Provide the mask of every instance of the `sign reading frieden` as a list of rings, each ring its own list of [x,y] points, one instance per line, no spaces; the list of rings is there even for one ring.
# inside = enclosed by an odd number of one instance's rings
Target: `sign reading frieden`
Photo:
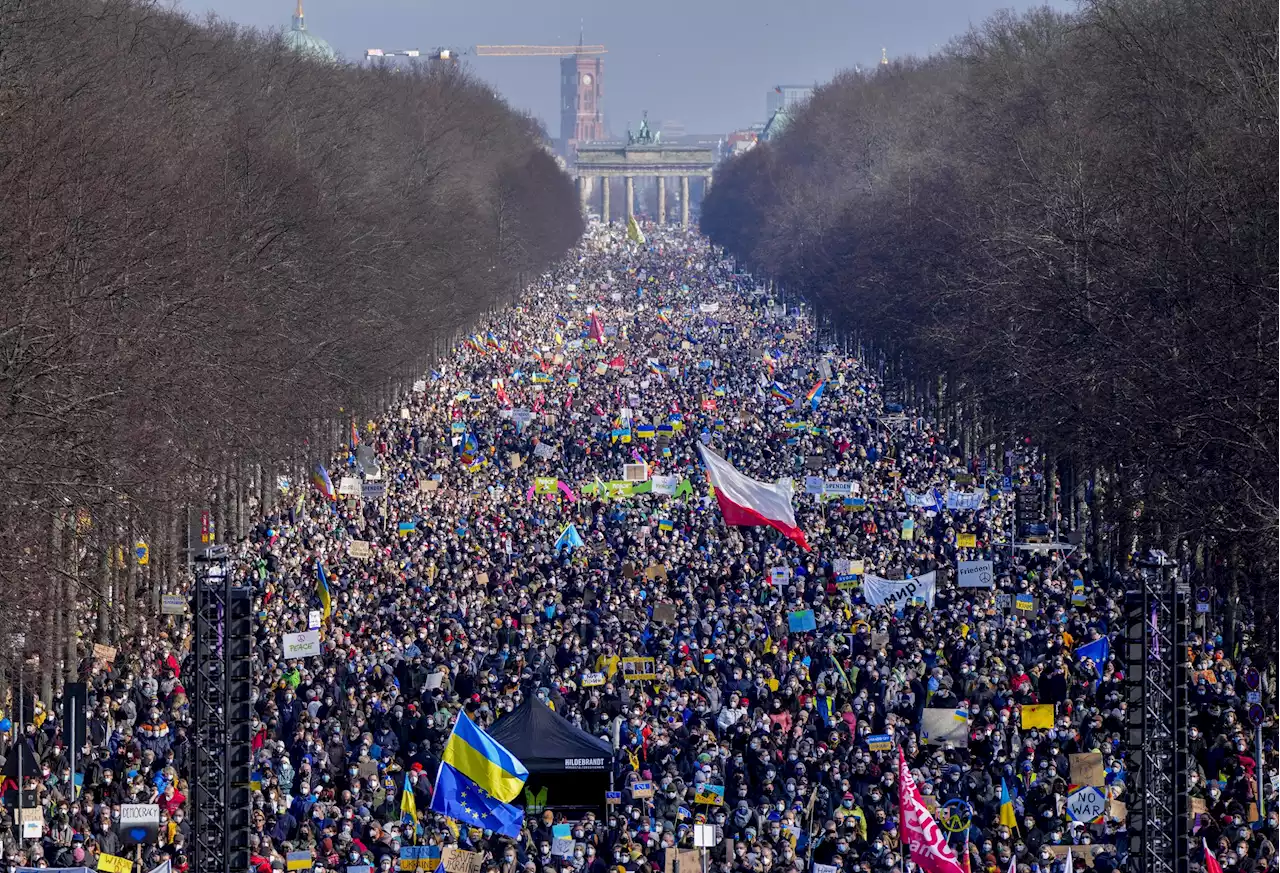
[[[283,635],[283,641],[284,657],[287,660],[321,655],[320,630],[309,630],[304,632],[294,633],[287,633]]]
[[[989,589],[994,587],[993,561],[958,561],[957,583],[959,588],[982,588]]]

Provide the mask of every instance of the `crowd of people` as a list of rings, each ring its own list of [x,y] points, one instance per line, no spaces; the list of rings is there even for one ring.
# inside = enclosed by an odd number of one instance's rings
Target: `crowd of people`
[[[534,284],[516,305],[489,318],[380,420],[353,424],[352,446],[326,467],[336,491],[346,478],[385,482],[386,496],[335,495],[291,481],[233,552],[255,591],[252,867],[266,873],[307,852],[313,869],[398,869],[404,845],[452,845],[483,853],[486,873],[648,873],[668,869],[702,822],[717,826],[707,863],[718,873],[872,873],[907,868],[898,801],[898,749],[951,847],[972,872],[1060,873],[1067,855],[1104,873],[1126,864],[1130,764],[1122,639],[1125,579],[1078,554],[1008,549],[1014,489],[1042,484],[1042,472],[1018,453],[980,468],[937,423],[886,405],[879,363],[843,346],[819,343],[812,319],[773,300],[693,234],[655,228],[643,242],[596,224],[572,260]],[[23,781],[44,814],[39,838],[0,833],[2,862],[12,866],[98,867],[101,855],[131,855],[116,832],[122,803],[159,803],[160,837],[141,851],[140,868],[189,866],[190,621],[169,616],[164,633],[89,669],[88,735],[74,773],[58,705],[12,726],[5,759],[31,751]],[[519,840],[450,822],[430,813],[435,770],[458,712],[487,727],[532,695],[612,748],[617,801],[533,810]],[[1269,871],[1276,863],[1277,760],[1272,719],[1260,746],[1247,712],[1244,670],[1275,654],[1224,650],[1212,619],[1190,643],[1193,826],[1228,871]],[[811,551],[767,527],[726,527],[696,451],[700,441],[758,480],[794,482],[794,511]],[[865,580],[919,578],[933,572],[936,596],[870,606]],[[286,659],[282,635],[307,630],[320,609],[321,656]],[[992,587],[958,588],[957,561],[994,560]],[[625,680],[620,658],[652,656],[657,678]],[[951,491],[978,498],[965,510],[907,497]],[[675,476],[676,494],[616,484]],[[1103,799],[1088,817],[1069,798],[1084,786]],[[807,477],[848,484],[842,492],[808,494]],[[406,820],[404,792],[412,791],[418,820]],[[651,783],[653,797],[634,796],[634,782]]]

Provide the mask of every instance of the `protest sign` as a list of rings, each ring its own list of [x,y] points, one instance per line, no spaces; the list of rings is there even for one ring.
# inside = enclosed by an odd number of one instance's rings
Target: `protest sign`
[[[866,575],[863,587],[863,596],[867,603],[874,606],[887,605],[895,609],[909,605],[916,600],[922,600],[927,607],[933,608],[936,592],[936,570],[907,580],[896,581],[887,579],[871,574]]]
[[[993,561],[988,561],[958,561],[957,582],[959,588],[980,588],[989,589],[994,587]]]

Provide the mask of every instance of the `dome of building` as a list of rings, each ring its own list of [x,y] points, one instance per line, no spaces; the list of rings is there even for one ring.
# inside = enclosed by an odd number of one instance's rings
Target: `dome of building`
[[[291,50],[314,59],[329,62],[337,61],[336,53],[326,41],[310,32],[306,28],[302,0],[298,0],[297,6],[290,30],[283,35],[284,44]]]

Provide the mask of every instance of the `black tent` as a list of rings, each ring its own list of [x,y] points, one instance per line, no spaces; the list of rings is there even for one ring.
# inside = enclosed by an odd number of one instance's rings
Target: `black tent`
[[[488,731],[491,737],[513,754],[530,772],[524,797],[513,802],[520,804],[522,799],[527,813],[538,814],[545,808],[604,811],[605,794],[611,787],[613,752],[611,744],[578,728],[556,713],[535,697],[530,696],[514,711],[496,722]]]
[[[488,731],[490,736],[520,760],[531,773],[559,772],[568,770],[611,771],[613,752],[611,744],[580,729],[554,712],[534,696],[529,696],[517,709],[497,721]]]

